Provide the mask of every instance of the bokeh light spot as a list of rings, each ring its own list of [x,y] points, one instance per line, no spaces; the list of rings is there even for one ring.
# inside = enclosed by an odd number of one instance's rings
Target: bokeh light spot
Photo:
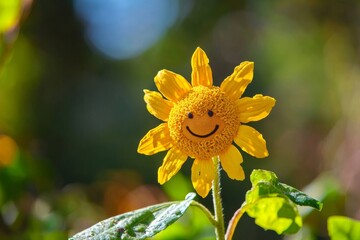
[[[74,0],[74,6],[75,10],[84,23],[86,37],[91,44],[102,53],[109,57],[117,59],[126,59],[134,57],[146,50],[162,37],[168,28],[174,24],[178,16],[179,4],[177,0],[167,1],[169,0],[154,0],[150,1],[142,0],[104,0],[100,1],[94,0]]]
[[[4,135],[0,135],[0,167],[5,166],[6,166],[12,163],[15,158],[18,149],[17,145],[13,139],[8,136]]]

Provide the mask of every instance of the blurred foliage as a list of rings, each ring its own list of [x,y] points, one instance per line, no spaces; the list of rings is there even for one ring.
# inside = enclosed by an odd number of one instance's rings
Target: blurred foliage
[[[245,155],[243,164],[247,177],[253,168],[268,169],[275,172],[285,182],[300,189],[323,202],[324,207],[321,213],[306,213],[301,239],[328,239],[327,218],[332,215],[343,215],[356,219],[360,219],[360,192],[357,185],[360,180],[360,83],[360,54],[360,2],[353,0],[339,1],[333,0],[257,1],[173,0],[178,16],[156,39],[142,51],[127,59],[115,59],[105,55],[94,46],[86,29],[98,21],[85,21],[74,8],[75,0],[52,1],[42,0],[0,0],[0,225],[0,239],[65,239],[103,219],[128,211],[169,200],[183,199],[181,192],[189,186],[189,175],[184,175],[184,182],[174,178],[162,188],[156,182],[157,169],[161,164],[162,156],[143,157],[136,153],[138,141],[158,121],[148,116],[143,99],[142,88],[152,89],[152,81],[158,70],[166,68],[189,78],[190,66],[188,60],[196,46],[200,46],[209,54],[216,84],[232,72],[232,67],[244,60],[255,61],[254,83],[246,91],[249,96],[256,94],[261,87],[263,94],[274,96],[278,103],[266,122],[252,124],[267,138],[270,157],[264,160],[255,160]],[[221,179],[226,223],[244,200],[246,190],[250,188],[249,177],[243,182]],[[171,232],[189,234],[195,239],[213,236],[206,219],[196,222],[186,213],[183,220],[171,227]],[[274,232],[263,230],[255,225],[253,220],[245,216],[240,222],[233,239],[280,239]],[[184,165],[183,173],[190,173],[191,160]],[[211,207],[211,199],[204,199],[203,204]],[[194,233],[187,233],[188,225],[194,226]],[[105,36],[120,42],[121,36]],[[122,22],[124,26],[137,26],[126,22]],[[153,29],[149,27],[143,30],[143,34]],[[180,235],[179,239],[187,239],[188,235]],[[133,12],[137,16],[143,16],[141,12]],[[83,1],[87,5],[91,7],[91,2]],[[145,22],[153,23],[149,17]],[[141,4],[140,0],[131,2]]]
[[[16,143],[11,137],[4,135],[0,135],[0,167],[3,167],[11,164],[14,160],[18,151],[18,148]]]
[[[0,4],[0,33],[2,33],[6,32],[11,28],[15,26],[18,20],[20,15],[21,1],[19,0],[12,0],[8,1],[1,1]]]
[[[333,216],[328,219],[328,229],[331,239],[336,240],[360,239],[360,222],[358,221],[353,220],[349,218],[341,216]]]

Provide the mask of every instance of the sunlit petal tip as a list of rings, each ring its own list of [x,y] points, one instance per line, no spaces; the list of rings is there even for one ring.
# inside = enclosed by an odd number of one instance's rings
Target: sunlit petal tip
[[[162,185],[166,182],[166,179],[165,178],[162,170],[161,167],[158,169],[158,182],[161,186]]]
[[[191,59],[192,73],[192,86],[200,86],[198,85],[210,87],[213,84],[212,71],[209,64],[209,60],[206,54],[202,49],[198,47],[195,51]]]
[[[191,178],[193,185],[194,188],[199,195],[204,198],[207,196],[210,191],[212,187],[212,181],[214,180],[215,174],[215,168],[213,163],[211,159],[204,160],[196,159],[195,159],[191,169]]]
[[[160,168],[159,166],[158,173],[158,177],[157,179],[159,184],[161,185],[165,184],[169,179],[170,181],[170,178],[167,173],[166,175],[163,167],[162,165]]]
[[[271,104],[271,108],[273,108],[276,104],[276,99],[271,97],[268,98],[272,99],[269,101],[273,102]]]
[[[264,157],[262,158],[265,158],[269,156],[269,154],[267,150],[265,151],[264,151],[263,155]]]
[[[251,121],[258,121],[268,116],[275,105],[276,101],[274,98],[268,96],[264,96],[260,94],[258,94],[251,98],[249,97],[244,97],[236,101],[237,106],[238,106],[240,122],[245,123],[247,123]]]
[[[193,182],[193,186],[197,193],[203,198],[205,198],[209,193],[210,192],[212,183],[208,184],[210,183],[194,184]]]
[[[144,100],[146,103],[147,110],[153,115],[159,119],[165,121],[167,121],[171,110],[173,106],[172,102],[165,99],[163,97],[160,93],[154,91],[144,90],[145,95],[144,96]]]
[[[209,60],[207,57],[206,53],[202,48],[198,46],[195,50],[192,56],[191,62],[192,60],[193,62],[194,58],[196,58],[198,56],[205,57],[207,61],[208,64]]]
[[[264,158],[268,156],[269,154],[266,146],[266,142],[262,135],[258,131],[253,128],[249,126],[243,125],[242,124],[239,128],[237,136],[234,139],[235,143],[244,151],[249,154],[257,158]]]
[[[168,70],[164,69],[164,70],[159,71],[155,78],[154,77],[155,84],[160,92],[164,96],[169,100],[176,102],[179,100],[186,94],[190,91],[192,87],[188,81],[183,77],[180,75]]]
[[[241,62],[238,66],[235,67],[234,72],[236,72],[238,76],[240,76],[251,81],[253,78],[254,66],[254,62],[250,61],[243,61],[245,62]]]
[[[273,107],[274,107],[276,103],[276,99],[272,97],[268,96],[264,96],[261,94],[256,94],[254,97],[254,99],[261,99],[263,98],[266,102],[268,106],[272,108]]]
[[[248,66],[252,68],[253,71],[254,68],[254,62],[250,61],[245,61],[245,62]]]
[[[243,161],[242,155],[239,151],[235,146],[231,145],[227,151],[221,155],[220,154],[220,159],[221,165],[224,170],[227,174],[229,178],[241,181],[245,179],[245,174],[241,164]]]
[[[163,123],[158,126],[157,127],[152,129],[141,139],[137,149],[137,152],[141,154],[148,155],[152,155],[159,152],[167,150],[173,146],[169,131],[167,123]]]
[[[205,198],[209,193],[210,192],[211,188],[209,188],[205,189],[200,186],[196,187],[194,186],[195,189],[198,194],[203,198]]]
[[[197,59],[201,58],[201,61],[202,59],[204,63],[208,63],[209,61],[209,60],[204,50],[199,47],[197,47],[192,56],[191,61],[192,64],[197,62]]]
[[[253,78],[254,62],[245,61],[236,67],[235,66],[234,72],[223,81],[220,86],[220,89],[232,99],[236,100],[236,99],[240,98],[249,84],[252,80]]]
[[[163,163],[161,167],[159,167],[158,172],[158,183],[163,184],[172,178],[181,168],[184,163],[187,159],[188,156],[184,154],[179,150],[176,148],[171,148],[166,155],[163,161]]]
[[[195,52],[198,51],[202,51],[204,50],[200,47],[198,45],[195,51]]]

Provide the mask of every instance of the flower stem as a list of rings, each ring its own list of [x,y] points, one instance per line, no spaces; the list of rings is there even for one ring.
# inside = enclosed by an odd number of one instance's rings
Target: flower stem
[[[226,233],[226,237],[225,235],[226,240],[231,240],[235,231],[236,225],[237,227],[238,222],[245,212],[246,210],[247,205],[245,204],[235,212],[232,218],[229,223]]]
[[[220,166],[219,157],[213,157],[213,162],[215,166],[216,170],[215,176],[212,185],[213,200],[214,208],[214,212],[216,224],[216,228],[215,230],[217,238],[217,240],[225,240],[225,231],[224,222],[223,211],[221,195],[220,178]]]

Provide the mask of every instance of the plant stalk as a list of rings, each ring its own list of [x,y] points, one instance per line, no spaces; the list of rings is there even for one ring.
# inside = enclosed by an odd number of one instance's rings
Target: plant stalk
[[[225,240],[225,231],[224,222],[223,211],[221,195],[220,173],[220,164],[219,157],[213,157],[213,162],[216,169],[216,171],[214,179],[212,185],[213,202],[214,206],[214,212],[216,224],[216,228],[215,229],[217,240]]]
[[[228,226],[225,237],[226,240],[232,240],[233,235],[235,231],[235,229],[241,217],[242,217],[246,210],[247,205],[246,204],[244,205],[234,213],[234,214],[228,225]]]

